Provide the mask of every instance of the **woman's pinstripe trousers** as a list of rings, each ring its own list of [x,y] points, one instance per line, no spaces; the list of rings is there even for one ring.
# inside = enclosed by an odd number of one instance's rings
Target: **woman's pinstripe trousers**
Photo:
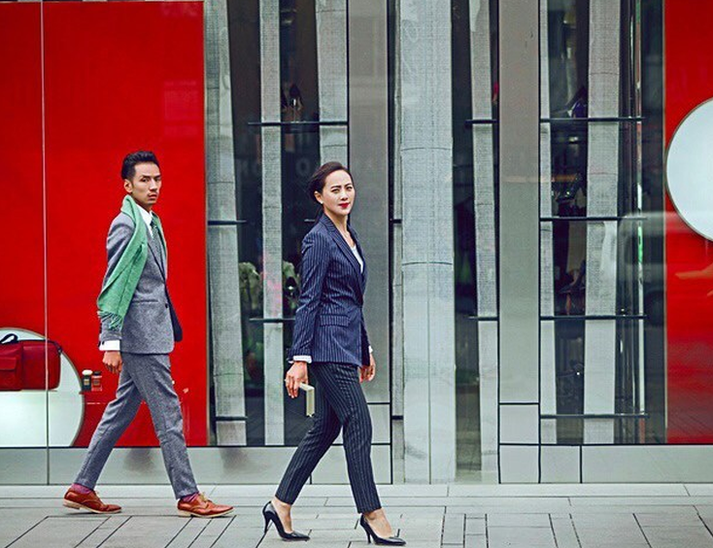
[[[277,498],[286,503],[293,504],[307,480],[320,460],[335,440],[342,428],[349,480],[357,508],[361,514],[381,508],[374,480],[371,459],[372,426],[367,404],[359,382],[358,368],[354,365],[333,363],[314,363],[309,366],[310,379],[316,379],[316,412],[313,425],[301,442],[291,460],[276,493]]]

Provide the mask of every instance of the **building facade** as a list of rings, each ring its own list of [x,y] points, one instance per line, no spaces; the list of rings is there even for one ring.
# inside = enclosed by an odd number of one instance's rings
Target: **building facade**
[[[0,483],[69,483],[117,381],[98,369],[94,302],[103,271],[103,239],[122,192],[117,168],[124,153],[140,147],[158,152],[167,186],[159,210],[167,230],[172,273],[169,285],[185,324],[186,340],[172,358],[191,456],[199,481],[211,483],[275,482],[310,423],[303,401],[286,398],[282,380],[300,286],[300,243],[318,213],[304,191],[307,178],[319,164],[334,159],[350,166],[358,195],[352,223],[359,233],[370,271],[364,311],[378,366],[376,380],[364,386],[374,426],[373,461],[380,483],[713,481],[713,411],[711,246],[705,185],[713,176],[707,157],[706,102],[713,94],[704,23],[713,10],[693,0],[207,0],[200,2],[0,2],[0,51],[10,53],[0,93],[5,199],[0,202],[0,230],[17,241],[4,256],[0,304],[0,388]],[[109,462],[103,482],[153,483],[166,481],[147,411],[143,408]],[[329,451],[311,479],[314,484],[346,482],[344,458],[339,443]],[[17,356],[18,340],[50,340],[40,361]],[[39,368],[45,384],[22,380]]]

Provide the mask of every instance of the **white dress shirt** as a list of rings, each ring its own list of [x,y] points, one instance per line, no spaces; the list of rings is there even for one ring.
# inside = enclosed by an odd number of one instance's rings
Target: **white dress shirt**
[[[108,340],[100,344],[99,349],[101,351],[120,351],[120,340]],[[148,237],[153,238],[153,235],[151,227],[152,215],[142,207],[139,206],[138,209],[141,215],[142,219],[146,223],[147,229]]]

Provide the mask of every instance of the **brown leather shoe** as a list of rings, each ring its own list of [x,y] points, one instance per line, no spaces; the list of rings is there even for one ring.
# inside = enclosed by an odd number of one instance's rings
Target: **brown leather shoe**
[[[75,491],[70,488],[64,495],[63,506],[80,510],[85,510],[99,514],[113,514],[121,512],[121,507],[117,505],[103,503],[94,491],[87,494],[83,494]]]
[[[225,515],[233,511],[234,507],[225,505],[218,505],[207,499],[202,492],[191,502],[186,502],[179,500],[177,507],[179,515],[189,517],[191,516],[205,518],[212,518]]]

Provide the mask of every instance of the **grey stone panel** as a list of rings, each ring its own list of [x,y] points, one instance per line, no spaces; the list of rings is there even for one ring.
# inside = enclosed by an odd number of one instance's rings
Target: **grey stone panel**
[[[535,446],[516,446],[510,445],[506,446],[500,445],[500,479],[502,483],[538,483],[539,479],[539,447]]]
[[[713,446],[653,445],[631,446],[585,446],[582,450],[583,482],[590,483],[659,482],[663,481],[680,482],[713,482],[713,470],[710,465],[713,458]]]
[[[526,443],[535,444],[539,443],[539,409],[537,405],[528,404],[526,405],[500,405],[500,439],[501,443],[507,443],[524,444]]]
[[[576,446],[548,446],[542,445],[540,451],[541,483],[579,483],[580,479],[580,448]]]
[[[47,449],[43,447],[36,448],[0,448],[0,484],[8,485],[17,484],[46,484],[48,480]]]
[[[238,268],[239,256],[237,230],[234,226],[217,226],[209,228],[208,239],[212,365],[216,415],[216,437],[218,444],[243,445],[247,442],[244,429],[225,428],[224,420],[245,416],[242,350],[241,316]],[[208,187],[208,219],[236,221],[235,179],[232,113],[232,99],[227,18],[227,3],[220,0],[205,0],[206,107],[206,171]]]
[[[555,321],[541,321],[540,332],[541,343],[540,352],[540,413],[549,415],[557,413],[557,396],[555,350]],[[541,423],[541,443],[557,443],[557,429],[555,420],[543,420]]]
[[[490,474],[498,472],[498,433],[499,429],[498,406],[498,327],[496,322],[480,322],[478,328],[480,393],[480,409],[481,471]]]
[[[347,101],[347,11],[346,0],[317,0],[315,4],[317,47],[318,81],[320,119],[325,121],[346,120],[348,108]],[[347,127],[320,126],[320,162],[335,161],[348,165]]]
[[[209,447],[198,448],[193,446],[188,451],[194,473],[199,484],[232,483],[236,484],[273,483],[278,482],[294,451],[295,447],[227,447],[223,448]],[[100,479],[100,484],[168,484],[168,478],[159,448],[116,448],[109,459]],[[49,482],[55,484],[68,484],[73,481],[86,453],[86,449],[65,449],[50,449],[50,471]]]
[[[398,78],[401,97],[395,115],[398,119],[399,166],[402,183],[401,203],[403,210],[403,251],[402,255],[404,334],[404,403],[405,467],[406,481],[450,481],[455,474],[455,385],[453,274],[452,133],[451,120],[450,5],[441,3],[416,3],[403,1],[397,3],[397,23],[401,40]]]
[[[514,0],[502,0],[499,4],[500,119],[499,240],[499,295],[500,403],[536,403],[539,398],[539,299],[539,237],[540,159],[538,155],[540,106],[538,94],[533,92],[539,89],[539,6],[537,2],[522,2]]]
[[[391,369],[392,381],[391,398],[394,415],[403,416],[404,412],[404,354],[403,339],[404,335],[403,306],[402,228],[400,224],[393,226],[393,241],[392,245],[393,253],[392,304],[392,352]]]
[[[540,377],[540,397],[542,413],[556,413],[556,368],[554,348],[555,344],[554,322],[543,322],[541,326]],[[544,316],[554,316],[553,226],[552,222],[540,222],[540,314]],[[540,126],[540,216],[548,217],[553,214],[552,203],[551,126],[543,122]],[[540,117],[545,118],[550,117],[550,88],[548,34],[548,0],[540,0]],[[556,443],[556,422],[543,420],[541,436],[543,441]]]
[[[238,271],[238,246],[237,229],[233,226],[211,226],[209,230],[208,246],[209,252],[209,272],[211,303],[211,324],[214,389],[215,393],[216,437],[218,445],[246,445],[246,437],[244,423],[240,429],[233,428],[235,419],[245,419],[244,380],[243,375],[240,294]]]
[[[262,207],[263,223],[262,233],[263,249],[263,278],[264,314],[267,319],[281,319],[283,310],[282,271],[282,223],[281,136],[280,129],[275,127],[262,127],[262,189],[263,203]],[[264,339],[265,425],[265,445],[280,445],[284,443],[284,383],[284,350],[283,327],[282,323],[265,323],[263,329]]]
[[[590,3],[589,15],[590,19],[588,105],[590,117],[619,115],[620,74],[620,9],[612,10],[607,1],[595,0]],[[592,216],[612,216],[618,214],[619,158],[619,125],[614,122],[589,124],[587,178],[587,215]],[[585,327],[585,413],[612,413],[614,408],[614,392],[615,368],[616,326],[614,321],[587,321]],[[616,222],[588,223],[586,251],[587,271],[586,296],[587,314],[616,314],[617,235]],[[613,443],[613,421],[594,420],[585,422],[585,443]]]
[[[353,222],[359,233],[369,267],[369,281],[364,304],[364,312],[370,339],[377,365],[377,377],[364,389],[369,403],[388,402],[390,398],[390,366],[389,362],[390,324],[389,289],[390,281],[389,230],[389,186],[388,119],[387,26],[387,4],[379,0],[361,0],[349,3],[348,15],[349,117],[349,164],[356,183],[358,198],[353,214]]]

